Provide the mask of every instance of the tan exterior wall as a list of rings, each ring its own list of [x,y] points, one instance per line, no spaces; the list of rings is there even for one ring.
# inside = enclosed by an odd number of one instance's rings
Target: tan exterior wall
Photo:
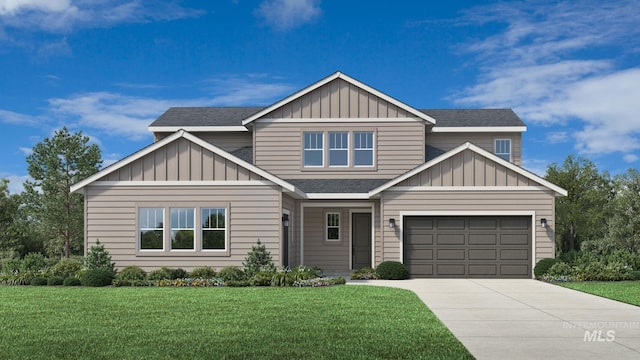
[[[392,260],[399,261],[401,257],[401,246],[402,236],[400,228],[400,212],[413,211],[425,211],[436,212],[455,211],[461,214],[468,212],[535,211],[535,253],[536,261],[545,258],[554,257],[554,224],[555,198],[553,193],[547,191],[527,190],[501,191],[482,190],[456,191],[391,191],[383,192],[381,196],[383,224],[388,224],[389,218],[394,218],[398,225],[393,229],[383,225],[383,241],[382,254],[383,260]],[[545,229],[540,228],[540,218],[546,218],[549,226]]]
[[[399,186],[540,186],[540,185],[521,175],[471,150],[466,150],[440,162],[420,173],[415,175],[399,184]]]
[[[255,137],[255,149],[260,149],[254,153],[255,164],[263,169],[283,178],[381,178],[390,179],[418,166],[424,162],[424,124],[420,119],[394,123],[390,122],[352,123],[307,123],[303,122],[289,123],[282,123],[256,122],[254,131]],[[374,168],[303,168],[303,131],[357,131],[374,131]],[[328,146],[328,136],[325,136],[325,158],[327,158]]]
[[[262,117],[263,118],[352,118],[407,117],[407,112],[384,100],[341,79],[336,79],[305,95],[300,97]]]
[[[118,269],[130,265],[138,265],[148,271],[162,266],[179,267],[189,270],[199,266],[213,266],[218,269],[229,265],[241,266],[248,252],[258,239],[262,242],[271,253],[275,263],[280,263],[281,225],[281,191],[279,187],[266,185],[226,186],[154,186],[150,187],[130,186],[107,187],[91,185],[86,189],[86,229],[85,248],[91,247],[99,239],[110,253]],[[215,255],[194,252],[171,253],[167,251],[162,256],[153,254],[137,255],[138,243],[137,207],[228,207],[228,221],[229,255]],[[170,225],[165,224],[165,232]]]
[[[244,180],[261,180],[262,177],[202,147],[183,138],[181,138],[103,177],[99,181],[215,181],[223,180],[227,181]]]
[[[253,137],[251,132],[199,132],[194,134],[200,138],[228,152],[232,152],[241,148],[253,145]],[[155,141],[158,141],[174,133],[154,133]]]
[[[520,132],[508,133],[437,133],[427,132],[426,137],[426,144],[434,147],[446,152],[466,142],[469,142],[492,153],[495,153],[495,139],[511,139],[512,153],[512,162],[517,165],[522,165],[522,135]]]

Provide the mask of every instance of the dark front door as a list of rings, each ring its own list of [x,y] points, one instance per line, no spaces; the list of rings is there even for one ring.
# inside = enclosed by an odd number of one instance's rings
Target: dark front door
[[[364,267],[371,267],[371,213],[352,213],[352,265],[353,269],[358,269]]]
[[[285,266],[289,266],[289,227],[290,223],[288,214],[283,214],[282,219],[283,223],[282,225],[283,237],[282,242],[283,240],[283,252],[282,265]]]

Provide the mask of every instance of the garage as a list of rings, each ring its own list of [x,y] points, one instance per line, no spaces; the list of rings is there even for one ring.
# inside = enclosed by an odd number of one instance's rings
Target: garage
[[[405,216],[403,220],[403,259],[412,277],[416,278],[435,277],[460,278],[531,278],[532,254],[532,221],[530,216]]]

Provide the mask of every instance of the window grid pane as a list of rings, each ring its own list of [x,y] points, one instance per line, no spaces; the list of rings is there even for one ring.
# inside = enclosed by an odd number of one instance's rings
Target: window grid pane
[[[304,132],[304,142],[303,146],[304,150],[304,161],[303,159],[304,166],[323,166],[323,132]]]
[[[508,161],[511,161],[511,152],[510,154],[511,146],[511,140],[507,139],[501,139],[495,141],[495,153],[500,157]]]
[[[330,132],[329,135],[330,142],[329,149],[329,166],[348,166],[348,132]]]
[[[161,208],[139,208],[139,218],[138,216],[139,225],[140,243],[139,245],[141,250],[164,250],[164,229],[163,225],[164,217],[164,210]]]
[[[373,132],[354,132],[354,166],[373,166]]]
[[[195,229],[195,208],[170,208],[171,222],[171,249],[180,250],[195,250],[195,245],[194,237]]]
[[[327,241],[340,241],[340,213],[327,213]]]
[[[226,208],[203,208],[201,212],[202,214],[201,220],[202,222],[202,250],[226,250]]]

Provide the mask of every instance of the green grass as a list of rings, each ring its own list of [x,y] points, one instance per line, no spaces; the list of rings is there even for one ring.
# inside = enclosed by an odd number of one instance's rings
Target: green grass
[[[622,281],[618,282],[581,282],[555,283],[558,285],[596,295],[611,299],[616,300],[638,306],[640,306],[640,281]]]
[[[0,291],[0,358],[36,358],[146,359],[150,358],[229,359],[260,358],[299,359],[464,359],[472,357],[464,347],[412,292],[399,289],[363,286],[342,286],[323,288],[79,288],[53,287],[4,287]]]

